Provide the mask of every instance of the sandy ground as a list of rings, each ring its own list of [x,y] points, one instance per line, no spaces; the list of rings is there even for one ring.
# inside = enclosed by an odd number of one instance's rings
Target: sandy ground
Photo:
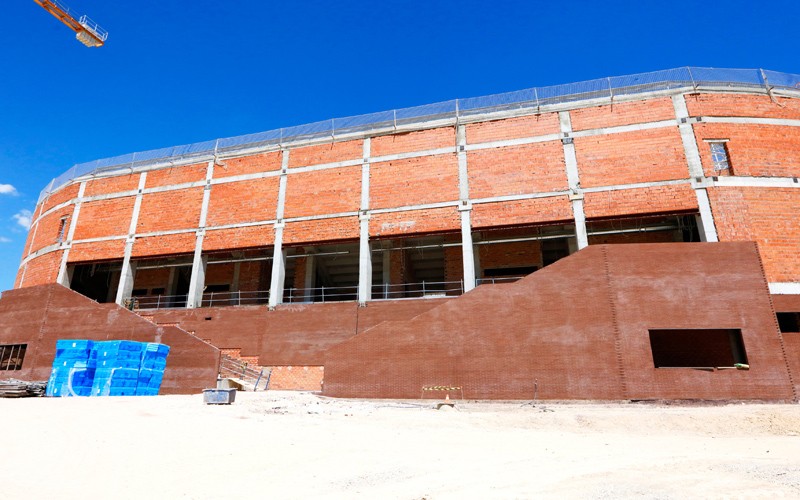
[[[800,405],[734,404],[719,406],[670,406],[647,404],[543,404],[458,402],[455,409],[435,411],[429,402],[330,400],[309,393],[239,393],[233,406],[205,406],[200,396],[34,399],[0,399],[0,498],[21,498],[361,498],[439,499],[444,498],[698,498],[800,498]]]

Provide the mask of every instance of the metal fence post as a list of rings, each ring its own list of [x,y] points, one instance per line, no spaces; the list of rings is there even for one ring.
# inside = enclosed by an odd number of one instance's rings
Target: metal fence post
[[[693,77],[693,75],[690,67],[687,66],[687,70],[689,74],[691,82],[692,82],[692,86],[695,92],[696,90],[697,92],[697,84]]]

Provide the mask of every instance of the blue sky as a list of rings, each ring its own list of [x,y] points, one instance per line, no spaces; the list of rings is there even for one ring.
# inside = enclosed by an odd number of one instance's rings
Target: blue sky
[[[254,132],[339,117],[533,87],[689,65],[770,69],[800,74],[796,47],[800,2],[672,1],[537,2],[533,1],[374,1],[370,2],[234,0],[155,1],[62,0],[79,13],[86,13],[111,33],[105,47],[92,50],[81,45],[70,30],[30,0],[4,2],[4,28],[0,33],[0,290],[12,288],[27,231],[24,226],[43,186],[74,164],[115,155]]]

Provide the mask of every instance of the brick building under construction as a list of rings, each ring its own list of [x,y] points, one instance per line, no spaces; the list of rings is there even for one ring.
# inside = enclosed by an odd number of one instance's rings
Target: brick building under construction
[[[135,154],[78,165],[47,186],[37,206],[14,288],[0,299],[0,345],[10,376],[46,380],[57,338],[159,340],[172,346],[163,392],[192,392],[213,384],[222,358],[271,369],[271,387],[319,390],[334,397],[441,397],[432,387],[452,388],[451,397],[490,399],[728,399],[797,400],[800,382],[800,76],[767,71],[682,68],[422,106]]]

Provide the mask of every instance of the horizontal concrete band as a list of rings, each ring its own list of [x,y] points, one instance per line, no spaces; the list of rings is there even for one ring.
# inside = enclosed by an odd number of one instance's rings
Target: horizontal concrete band
[[[556,133],[512,139],[473,143],[464,145],[466,152],[555,141],[565,138],[576,138],[615,134],[677,126],[681,124],[680,119],[653,121],[569,132]],[[296,174],[322,170],[358,166],[368,160],[371,164],[422,157],[458,153],[458,147],[448,147],[340,161],[286,168],[286,174]],[[800,127],[800,120],[745,117],[696,116],[689,119],[693,122],[747,124]],[[74,198],[52,207],[38,216],[34,223],[43,217],[70,204],[119,198],[139,195],[139,190],[129,190],[120,192]],[[262,172],[225,177],[210,180],[211,185],[248,181],[272,177],[279,177],[282,173],[281,169]],[[142,194],[160,193],[169,191],[204,187],[209,183],[205,180],[141,189]],[[86,181],[112,177],[99,177],[84,179]],[[196,160],[186,165],[199,164]],[[124,170],[116,175],[130,173]]]

